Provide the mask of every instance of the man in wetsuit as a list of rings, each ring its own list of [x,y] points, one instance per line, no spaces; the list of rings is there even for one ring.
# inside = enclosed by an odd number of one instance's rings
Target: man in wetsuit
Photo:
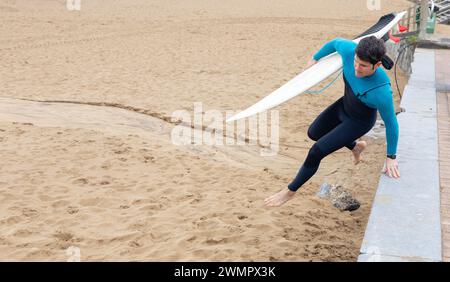
[[[396,155],[399,132],[394,106],[392,91],[389,78],[385,72],[380,66],[390,69],[392,65],[386,54],[386,49],[383,41],[373,36],[363,39],[357,44],[352,41],[339,38],[333,40],[324,45],[312,58],[307,67],[314,65],[320,59],[334,52],[338,52],[342,57],[345,88],[344,96],[339,99],[319,115],[311,125],[308,131],[308,136],[316,142],[309,151],[307,156],[295,179],[284,189],[265,200],[265,205],[271,207],[280,206],[294,197],[297,190],[315,174],[322,159],[345,146],[352,152],[356,163],[360,162],[361,154],[367,144],[363,141],[355,141],[371,130],[374,125],[377,117],[377,109],[386,126],[387,153],[385,172],[389,177],[396,178],[400,177]]]

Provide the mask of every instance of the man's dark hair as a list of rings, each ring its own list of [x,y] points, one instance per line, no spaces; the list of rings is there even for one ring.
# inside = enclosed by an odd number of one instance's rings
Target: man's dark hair
[[[382,39],[378,39],[374,36],[370,36],[365,38],[360,41],[355,51],[358,58],[364,61],[369,62],[373,65],[381,61],[386,54],[386,48]]]

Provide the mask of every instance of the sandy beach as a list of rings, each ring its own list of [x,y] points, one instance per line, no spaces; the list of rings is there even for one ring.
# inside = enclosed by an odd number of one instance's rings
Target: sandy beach
[[[409,7],[409,1],[381,1],[381,10],[369,10],[363,0],[226,0],[159,1],[149,0],[81,1],[81,11],[69,11],[64,0],[5,0],[0,3],[0,244],[0,261],[67,261],[71,255],[69,247],[79,248],[81,261],[356,261],[385,155],[385,138],[362,137],[369,143],[362,163],[354,166],[348,150],[341,150],[324,159],[318,172],[297,194],[296,198],[279,208],[270,209],[263,206],[264,199],[285,187],[294,177],[313,143],[306,134],[309,125],[324,108],[342,96],[344,84],[341,79],[321,95],[303,94],[278,107],[280,144],[278,155],[263,158],[259,146],[176,146],[171,141],[171,131],[176,125],[170,118],[174,111],[184,110],[193,113],[195,102],[201,102],[204,110],[238,110],[251,105],[300,73],[311,55],[326,42],[336,37],[352,38],[375,23],[381,15]],[[341,212],[315,194],[323,182],[340,184],[361,202],[361,207],[353,212]],[[402,90],[407,78],[402,74],[398,81]],[[399,99],[392,79],[395,101]]]

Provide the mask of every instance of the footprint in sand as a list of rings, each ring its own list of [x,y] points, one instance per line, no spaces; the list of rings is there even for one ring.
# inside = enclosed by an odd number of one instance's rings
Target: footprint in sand
[[[2,223],[6,222],[6,224],[11,225],[16,224],[22,221],[22,217],[20,216],[11,216],[4,220],[0,221],[0,223]]]
[[[148,162],[152,163],[155,163],[155,158],[151,156],[144,156],[144,163],[150,163]]]
[[[84,199],[79,201],[79,204],[83,206],[96,206],[100,203],[101,199],[102,198],[87,198],[89,199]]]
[[[142,211],[150,211],[161,210],[163,207],[163,205],[159,203],[152,203],[154,204],[150,204],[140,208],[139,210]]]
[[[40,214],[39,213],[36,209],[25,208],[23,209],[22,210],[22,215],[26,216],[27,217],[36,217]]]
[[[134,241],[132,241],[128,244],[129,246],[134,248],[138,248],[142,246],[143,245],[138,242],[133,240]]]
[[[13,233],[15,234],[12,235],[19,237],[27,237],[33,234],[34,233],[26,229],[20,229]]]
[[[54,208],[60,208],[68,206],[71,203],[68,201],[62,200],[58,200],[54,202],[50,205]]]
[[[228,242],[228,239],[227,238],[223,238],[221,239],[207,239],[205,242],[206,244],[211,245],[224,244]]]
[[[89,184],[89,183],[88,179],[84,178],[80,178],[75,180],[71,183],[73,184],[78,185],[85,185]]]
[[[79,209],[73,206],[69,206],[67,209],[67,213],[71,214],[75,214],[79,212]]]
[[[58,231],[53,235],[56,239],[67,242],[68,241],[72,240],[74,237],[75,236],[71,233],[70,232]]]

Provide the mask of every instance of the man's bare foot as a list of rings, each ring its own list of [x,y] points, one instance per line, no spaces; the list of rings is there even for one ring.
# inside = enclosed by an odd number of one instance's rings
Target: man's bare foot
[[[264,202],[267,207],[277,207],[282,205],[286,202],[290,200],[294,197],[296,192],[292,191],[288,189],[285,189],[265,199]]]
[[[353,155],[354,159],[354,163],[355,165],[359,163],[362,159],[361,154],[364,150],[366,148],[367,144],[365,141],[357,141],[356,145],[355,146],[352,150]]]

